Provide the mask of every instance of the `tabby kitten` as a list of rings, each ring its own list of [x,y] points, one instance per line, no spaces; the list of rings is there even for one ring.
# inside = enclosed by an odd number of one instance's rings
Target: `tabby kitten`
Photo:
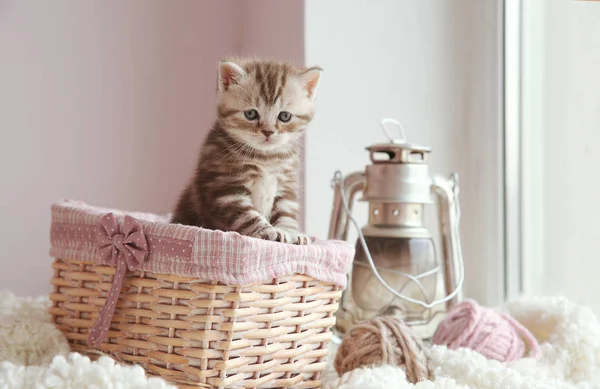
[[[287,243],[308,244],[310,239],[299,231],[298,219],[299,205],[297,201],[298,151],[298,140],[313,117],[315,99],[322,72],[321,68],[298,68],[286,63],[262,60],[222,61],[219,66],[217,100],[218,117],[202,148],[194,177],[182,194],[174,212],[172,222],[225,231],[236,231],[243,235]]]

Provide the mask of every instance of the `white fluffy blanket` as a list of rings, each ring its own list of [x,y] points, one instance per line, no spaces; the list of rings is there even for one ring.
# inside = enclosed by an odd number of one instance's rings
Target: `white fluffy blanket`
[[[177,389],[160,378],[146,377],[144,370],[138,366],[122,366],[110,358],[104,356],[93,362],[89,358],[76,353],[70,353],[66,339],[50,322],[50,318],[48,313],[49,301],[46,297],[27,298],[17,297],[9,292],[0,292],[0,389]]]
[[[505,307],[509,313],[530,330],[541,344],[542,358],[537,361],[527,358],[504,364],[496,361],[488,360],[481,355],[468,349],[450,350],[443,346],[433,346],[429,351],[431,366],[434,370],[435,380],[420,382],[415,385],[408,383],[402,370],[392,366],[383,366],[370,369],[354,370],[329,385],[333,388],[346,389],[450,389],[458,388],[497,389],[569,389],[600,388],[600,324],[597,317],[590,309],[575,304],[563,298],[522,298],[509,302]]]
[[[507,304],[506,308],[514,317],[531,330],[541,343],[542,360],[523,359],[507,364],[491,361],[476,353],[466,349],[453,351],[441,346],[435,346],[428,351],[436,379],[433,381],[425,381],[414,385],[407,382],[402,369],[392,366],[384,366],[355,370],[328,384],[328,388],[351,389],[426,389],[450,388],[499,389],[575,389],[600,388],[600,322],[590,309],[575,304],[563,298],[521,298]],[[0,376],[0,389],[105,389],[177,389],[160,378],[148,378],[140,367],[122,366],[105,356],[93,362],[88,358],[76,353],[69,353],[66,339],[50,324],[47,309],[49,303],[46,297],[28,298],[19,298],[8,292],[0,292]]]

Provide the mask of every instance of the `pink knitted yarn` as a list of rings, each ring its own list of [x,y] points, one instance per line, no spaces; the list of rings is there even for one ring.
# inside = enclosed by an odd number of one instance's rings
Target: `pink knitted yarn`
[[[488,308],[481,307],[474,300],[464,300],[453,309],[439,325],[433,337],[432,342],[438,345],[446,345],[449,349],[468,348],[478,352],[489,359],[493,359],[503,362],[509,362],[524,357],[529,348],[529,356],[537,359],[540,355],[539,344],[533,335],[524,327],[513,318]]]

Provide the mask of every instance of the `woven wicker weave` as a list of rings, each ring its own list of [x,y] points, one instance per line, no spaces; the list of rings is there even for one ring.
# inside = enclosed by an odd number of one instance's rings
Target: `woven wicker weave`
[[[321,388],[321,373],[325,370],[330,330],[335,322],[334,314],[341,291],[341,287],[306,276],[296,275],[275,279],[271,283],[235,286],[181,276],[136,271],[128,273],[119,297],[107,341],[98,348],[120,361],[139,364],[151,374],[158,375],[184,388]],[[51,315],[55,323],[68,339],[74,351],[85,353],[91,352],[86,343],[87,335],[103,306],[116,268],[85,261],[55,259],[53,266],[54,271]]]

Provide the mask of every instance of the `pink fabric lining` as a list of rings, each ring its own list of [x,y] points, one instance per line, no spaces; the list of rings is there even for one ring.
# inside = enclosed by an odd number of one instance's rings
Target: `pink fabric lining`
[[[124,216],[128,215],[138,220],[148,241],[148,253],[141,270],[157,273],[166,273],[217,281],[233,285],[241,285],[264,281],[297,273],[308,275],[324,282],[330,282],[345,287],[347,271],[354,255],[354,247],[346,242],[313,239],[313,243],[305,246],[286,244],[247,237],[234,232],[223,232],[169,223],[170,215],[163,216],[133,212],[127,212],[91,206],[81,202],[66,200],[52,205],[51,245],[50,256],[57,258],[81,260],[109,264],[101,254],[97,245],[96,237],[101,217],[113,212],[119,228],[123,228]]]

